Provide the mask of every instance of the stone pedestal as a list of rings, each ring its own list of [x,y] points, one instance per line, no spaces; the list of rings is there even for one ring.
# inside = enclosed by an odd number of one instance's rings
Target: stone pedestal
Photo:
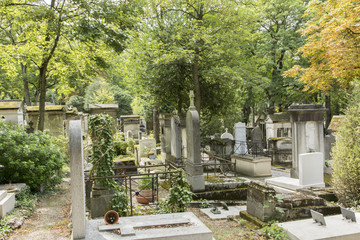
[[[275,210],[276,204],[275,197],[276,193],[274,189],[263,184],[256,182],[251,182],[248,187],[247,198],[247,212],[251,215],[256,217],[263,221],[268,221],[272,219],[276,214]]]
[[[99,186],[92,189],[90,201],[91,215],[92,218],[103,217],[108,210],[109,212],[111,205],[111,201],[114,195],[114,190],[109,190],[103,187]]]
[[[324,143],[323,120],[323,116],[326,110],[322,105],[312,104],[304,104],[300,105],[291,105],[288,110],[290,114],[291,118],[292,132],[292,163],[291,178],[299,178],[299,154],[313,152],[319,152],[324,153]]]

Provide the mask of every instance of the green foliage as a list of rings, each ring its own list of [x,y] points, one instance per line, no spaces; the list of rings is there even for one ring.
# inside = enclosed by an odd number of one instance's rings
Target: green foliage
[[[206,199],[202,199],[200,204],[200,208],[209,208],[211,206],[208,200]]]
[[[89,134],[91,139],[92,145],[92,153],[91,162],[93,165],[91,170],[91,174],[95,177],[105,177],[114,175],[113,166],[114,151],[113,150],[113,119],[108,115],[101,114],[98,114],[90,116],[89,121]],[[108,188],[115,186],[115,181],[112,179],[103,179],[99,180],[94,181]]]
[[[84,97],[76,95],[70,97],[66,104],[67,106],[71,106],[76,107],[78,111],[83,112],[84,112],[85,108],[84,107],[85,102]]]
[[[11,227],[8,224],[7,226],[7,221],[8,221],[7,217],[3,217],[5,218],[0,219],[0,237],[3,239],[7,239],[6,236],[6,235],[12,231]]]
[[[64,154],[59,146],[55,144],[54,138],[48,134],[37,131],[35,133],[29,134],[21,127],[11,127],[0,120],[0,164],[4,166],[4,167],[0,169],[0,181],[3,183],[13,182],[14,183],[18,182],[25,183],[30,186],[31,190],[36,191],[50,189],[61,182],[61,171],[65,158]]]
[[[31,195],[30,189],[27,185],[20,193],[16,194],[16,197],[15,208],[19,208],[23,211],[25,211],[27,212],[27,216],[29,216],[33,211],[37,202],[37,198],[36,195],[32,194]]]
[[[124,134],[123,132],[117,132],[114,136],[113,145],[115,153],[116,156],[123,155],[127,155],[128,153],[128,149],[130,150],[134,149],[135,143],[136,142],[132,139],[127,139],[129,140],[125,141]]]
[[[340,202],[341,202],[348,206],[360,206],[360,194],[359,190],[360,178],[360,106],[359,102],[353,102],[349,106],[346,112],[346,116],[342,121],[338,130],[337,135],[336,143],[332,150],[333,163],[332,165],[333,169],[332,178],[333,186]],[[354,94],[354,100],[359,96],[359,88],[357,88]]]
[[[153,177],[149,175],[150,176],[140,178],[138,181],[139,186],[139,190],[147,190],[152,189],[153,185]]]
[[[112,205],[111,209],[116,211],[117,213],[118,211],[119,216],[126,216],[128,211],[129,205],[129,200],[126,192],[126,188],[123,186],[116,185],[115,190],[114,197],[112,198],[111,205]]]
[[[191,191],[188,184],[185,174],[182,170],[181,173],[178,173],[172,174],[171,181],[172,181],[172,185],[170,189],[170,193],[168,197],[165,201],[160,204],[160,212],[167,213],[184,212],[189,205],[189,204],[192,200],[193,193]]]
[[[289,239],[286,233],[283,228],[279,227],[277,223],[274,223],[269,226],[264,227],[260,230],[262,235],[265,238],[263,239],[276,240],[285,240]]]

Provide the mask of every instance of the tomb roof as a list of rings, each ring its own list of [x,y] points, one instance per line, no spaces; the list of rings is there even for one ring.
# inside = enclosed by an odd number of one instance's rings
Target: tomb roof
[[[17,109],[21,107],[22,105],[22,101],[20,100],[4,100],[0,101],[0,109]]]
[[[67,109],[66,105],[46,105],[45,107],[45,111],[66,111]],[[27,112],[38,112],[39,110],[39,106],[27,106],[26,109]]]
[[[116,109],[118,108],[118,104],[114,103],[105,103],[103,104],[89,104],[89,108],[92,109],[98,109],[103,108],[101,109],[108,108],[116,108]]]

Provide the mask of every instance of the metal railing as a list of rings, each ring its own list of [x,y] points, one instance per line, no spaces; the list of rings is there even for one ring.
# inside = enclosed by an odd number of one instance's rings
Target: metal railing
[[[141,196],[141,191],[143,191],[146,186],[142,189],[139,189],[137,180],[142,179],[151,179],[151,184],[152,194],[150,202],[157,204],[159,191],[158,192],[159,186],[159,175],[164,174],[165,178],[169,177],[170,188],[172,184],[172,174],[179,173],[182,177],[182,170],[165,171],[167,169],[171,169],[175,167],[170,164],[160,164],[162,165],[138,166],[129,166],[117,167],[113,170],[125,170],[124,172],[125,174],[112,176],[100,177],[91,177],[87,180],[92,182],[96,180],[105,179],[120,179],[123,181],[117,181],[119,185],[124,185],[129,196],[130,206],[130,215],[133,216],[133,198],[137,195]],[[148,171],[147,173],[127,174],[126,175],[126,170],[131,169],[139,169],[143,168]],[[150,172],[150,168],[154,168],[155,167],[163,167],[166,169],[161,172]],[[135,185],[138,187],[134,188],[134,186]]]

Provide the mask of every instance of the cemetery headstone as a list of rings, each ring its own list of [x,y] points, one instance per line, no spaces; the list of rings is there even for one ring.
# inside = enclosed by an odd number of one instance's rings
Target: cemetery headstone
[[[182,159],[181,161],[182,156],[181,151],[182,144],[181,133],[180,120],[179,116],[175,113],[171,118],[171,154],[175,159],[175,163],[179,165],[182,165]]]
[[[324,185],[323,155],[324,154],[320,152],[317,152],[313,153],[309,153],[299,154],[299,184],[302,186],[309,186]]]
[[[82,139],[81,120],[72,120],[69,124],[69,134],[70,166],[71,185],[72,207],[72,239],[78,239],[85,238],[86,234],[85,229],[85,194],[84,179],[83,146]]]
[[[185,169],[189,183],[191,188],[193,192],[201,191],[205,190],[205,182],[203,174],[203,167],[201,162],[200,141],[200,122],[199,115],[194,105],[194,95],[193,91],[190,91],[190,106],[187,112],[186,122],[187,148],[187,160]]]
[[[344,219],[348,219],[352,221],[353,222],[357,222],[356,220],[356,216],[354,211],[349,210],[340,206],[341,212]]]
[[[263,134],[261,128],[258,126],[257,126],[251,131],[252,149],[252,153],[256,155],[261,155],[263,152]]]
[[[316,211],[310,209],[311,215],[313,219],[316,223],[318,223],[323,226],[326,226],[326,224],[323,214],[320,213]]]
[[[246,154],[248,153],[246,139],[246,124],[241,122],[237,122],[234,127],[235,131],[235,140],[234,153],[237,154],[241,155]]]

